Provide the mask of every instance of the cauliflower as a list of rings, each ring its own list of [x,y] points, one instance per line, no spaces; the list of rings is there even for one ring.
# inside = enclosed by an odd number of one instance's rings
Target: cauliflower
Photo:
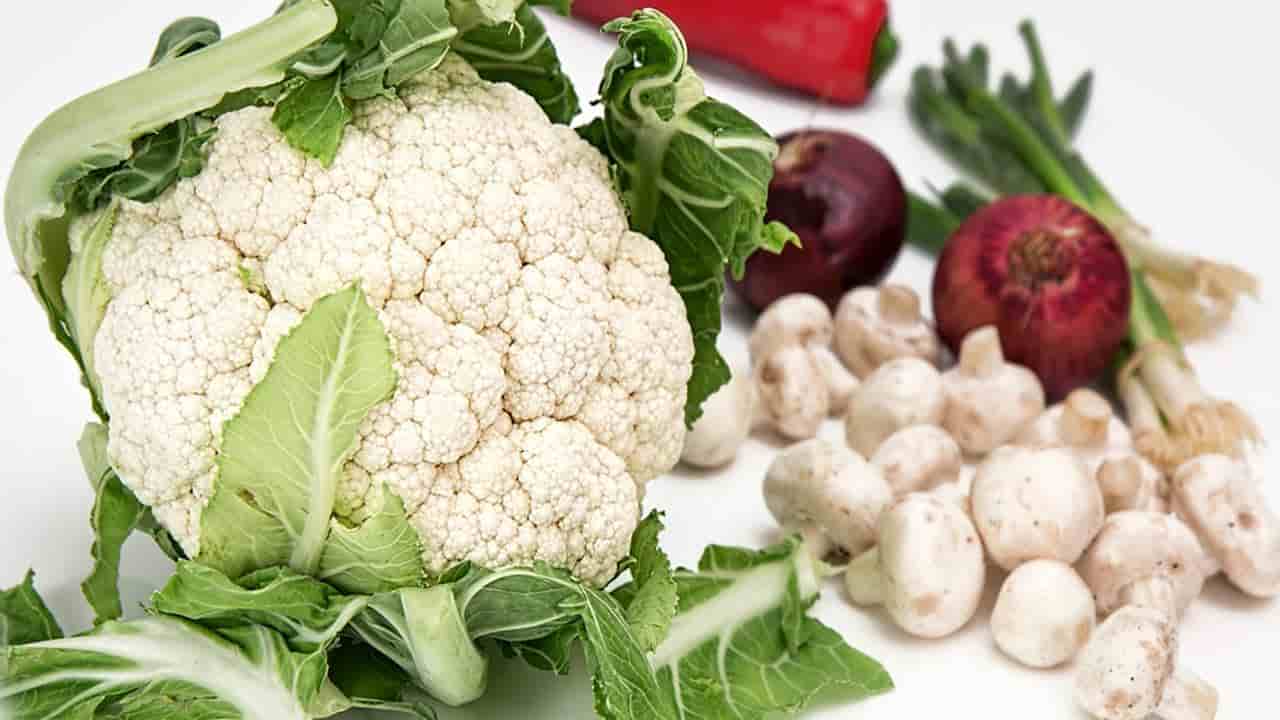
[[[104,405],[111,417],[108,456],[122,479],[193,557],[200,551],[200,516],[213,488],[222,427],[265,373],[276,346],[317,300],[358,280],[391,338],[398,381],[394,396],[369,413],[348,472],[362,481],[343,483],[336,505],[356,514],[383,484],[399,497],[423,542],[425,565],[437,573],[462,560],[497,568],[541,559],[597,584],[608,581],[628,549],[643,484],[676,463],[683,443],[683,415],[694,347],[682,300],[671,284],[664,255],[652,240],[628,230],[626,213],[610,182],[608,161],[569,128],[551,124],[533,99],[509,85],[484,82],[464,60],[452,55],[438,68],[401,85],[395,96],[361,102],[333,163],[328,169],[291,148],[265,108],[248,108],[219,117],[203,173],[180,182],[152,203],[122,201],[101,263],[112,297],[92,347]],[[261,267],[266,291],[261,296],[242,279],[246,262]]]
[[[629,553],[646,483],[672,467],[703,401],[730,376],[716,346],[726,266],[738,272],[755,249],[778,250],[795,235],[762,219],[776,145],[769,134],[732,108],[706,96],[673,25],[659,13],[640,13],[628,23],[601,87],[603,117],[575,130],[568,126],[579,104],[537,14],[519,0],[382,3],[291,0],[267,21],[226,40],[210,20],[180,20],[162,34],[151,69],[75,101],[39,126],[20,153],[6,196],[6,225],[18,264],[42,303],[57,337],[77,361],[107,436],[105,462],[147,511],[116,519],[154,531],[162,544],[234,577],[279,565],[324,579],[347,592],[381,592],[421,582],[467,562],[489,570],[546,563],[595,586],[609,582]]]

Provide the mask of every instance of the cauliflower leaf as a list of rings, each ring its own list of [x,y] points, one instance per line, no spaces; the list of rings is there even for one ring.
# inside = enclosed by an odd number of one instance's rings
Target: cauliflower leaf
[[[300,653],[290,651],[282,637],[268,628],[250,625],[214,633],[193,623],[165,615],[128,622],[108,622],[86,635],[13,646],[0,651],[0,707],[6,707],[13,720],[114,717],[141,719],[181,716],[199,719],[254,720],[309,720],[308,706],[313,702],[326,678],[327,660],[324,652]]]
[[[95,500],[91,516],[91,527],[95,536],[91,550],[93,569],[81,586],[84,596],[94,610],[96,624],[120,618],[123,612],[118,586],[122,546],[132,532],[143,524],[149,512],[125,486],[107,460],[107,431],[104,425],[89,423],[85,428],[78,445],[84,469],[95,491]]]
[[[265,378],[249,393],[240,412],[225,424],[218,462],[219,474],[212,499],[203,514],[201,549],[196,559],[236,578],[257,569],[285,565],[310,576],[320,572],[331,534],[337,489],[357,442],[359,427],[371,409],[394,393],[396,378],[389,338],[357,284],[318,301],[280,345]],[[389,543],[364,560],[371,563],[408,559],[420,566],[416,552],[405,552],[403,544],[417,542],[401,510],[397,527],[387,531],[384,518],[377,521]],[[338,572],[330,580],[343,588],[343,573]]]
[[[467,33],[455,42],[453,47],[486,81],[510,83],[537,101],[552,122],[567,125],[580,111],[579,98],[570,79],[561,66],[558,54],[542,21],[527,4],[517,10],[514,21],[508,24],[479,27]]]
[[[759,249],[776,252],[799,239],[782,225],[764,222],[767,194],[778,146],[771,136],[754,122],[730,106],[707,97],[702,82],[688,64],[688,50],[683,37],[666,15],[648,8],[607,24],[604,30],[618,34],[620,47],[608,61],[600,90],[605,116],[580,132],[615,162],[617,183],[628,208],[632,229],[653,239],[665,252],[674,285],[683,297],[696,345],[694,368],[687,397],[686,422],[690,425],[702,415],[701,404],[732,377],[715,344],[721,328],[721,305],[726,267],[740,277],[748,257]]]
[[[28,570],[22,582],[17,586],[0,592],[0,654],[7,647],[55,639],[62,637],[62,631],[52,613],[34,587],[34,572]],[[4,667],[0,663],[0,671]]]

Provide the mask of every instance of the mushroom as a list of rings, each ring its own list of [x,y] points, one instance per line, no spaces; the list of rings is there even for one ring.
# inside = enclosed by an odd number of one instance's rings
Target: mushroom
[[[749,349],[752,360],[758,363],[784,346],[798,346],[803,347],[814,345],[829,347],[832,341],[834,323],[831,312],[825,302],[813,295],[798,293],[781,297],[773,303],[759,316],[749,339]]]
[[[1127,606],[1115,612],[1096,629],[1092,638],[1081,654],[1075,679],[1075,696],[1079,705],[1093,716],[1102,720],[1144,720],[1152,716],[1169,720],[1212,720],[1217,714],[1218,692],[1202,680],[1186,673],[1176,672],[1176,627],[1173,620],[1158,610],[1137,606]]]
[[[1264,598],[1280,595],[1280,519],[1267,505],[1259,483],[1244,462],[1222,455],[1203,455],[1185,463],[1176,470],[1173,480],[1172,504],[1176,514],[1186,522],[1207,550],[1220,565],[1231,583],[1248,595]]]
[[[1056,560],[1033,560],[1017,567],[1006,579],[998,595],[991,619],[991,628],[996,645],[1012,659],[1033,668],[1051,668],[1062,664],[1073,658],[1088,641],[1094,627],[1096,616],[1094,601],[1090,589],[1070,565]]]
[[[752,375],[746,372],[734,372],[730,382],[711,395],[703,405],[703,414],[686,434],[681,459],[686,464],[700,468],[714,468],[724,466],[732,461],[755,424],[757,409],[757,396]]]
[[[812,539],[818,536],[826,539],[828,546],[815,548],[815,555],[822,556],[835,547],[854,557],[874,544],[880,516],[892,501],[892,494],[880,471],[854,452],[821,439],[812,439],[793,445],[780,453],[769,467],[764,482],[765,504],[779,524],[788,529],[800,531]]]
[[[880,469],[896,496],[900,496],[913,492],[927,491],[959,480],[963,462],[960,449],[954,439],[941,428],[935,425],[914,425],[897,431],[882,442],[870,461]]]
[[[882,366],[866,378],[850,400],[845,419],[846,435],[849,446],[866,456],[873,455],[884,440],[902,428],[920,424],[938,424],[943,416],[945,401],[941,375],[933,366],[918,358],[907,357],[894,360]]]
[[[886,362],[903,357],[916,357],[937,366],[941,359],[941,343],[933,327],[922,315],[919,296],[911,289],[901,285],[887,284],[878,288],[870,287],[857,288],[846,294],[839,303],[835,317],[835,348],[841,359],[859,378],[865,378]]]
[[[1200,593],[1207,578],[1217,571],[1213,561],[1207,556],[1192,531],[1174,515],[1144,511],[1124,511],[1108,516],[1098,536],[1076,568],[1093,592],[1099,613],[1105,615],[1151,594],[1151,590],[1142,586],[1167,578],[1172,583],[1176,618],[1181,616]]]
[[[1102,527],[1104,518],[1103,498],[1094,479],[1080,460],[1064,448],[1037,449],[1007,445],[993,453],[978,467],[974,478],[971,499],[973,519],[994,562],[1006,570],[1012,570],[1026,561],[1038,559],[1053,559],[1072,564],[1079,559]]]
[[[981,542],[970,520],[959,507],[939,497],[916,493],[896,501],[883,515],[880,521],[877,547],[858,556],[847,570],[845,580],[852,602],[865,606],[882,604],[897,625],[911,635],[926,638],[942,638],[962,628],[977,613],[985,580],[985,567]]]
[[[802,345],[784,345],[773,351],[758,364],[754,372],[758,401],[757,410],[759,418],[785,437],[795,440],[813,438],[829,413],[831,398],[820,367],[809,349]]]
[[[1150,462],[1136,453],[1116,456],[1106,459],[1098,468],[1096,477],[1104,499],[1107,514],[1129,510],[1142,510],[1160,512],[1168,512],[1168,484],[1164,475]]]
[[[1071,392],[1064,401],[1049,408],[1023,429],[1016,439],[1017,444],[1041,447],[1062,446],[1072,449],[1094,471],[1107,457],[1135,453],[1129,430],[1115,414],[1110,402],[1097,392],[1085,387]]]
[[[836,416],[843,415],[847,410],[851,398],[860,385],[859,379],[847,369],[829,347],[816,345],[807,346],[829,393],[829,410],[831,415]]]
[[[957,366],[942,375],[946,398],[946,411],[941,425],[951,433],[967,453],[980,456],[1008,443],[1045,408],[1045,394],[1040,382],[1031,371],[1023,367],[1005,362],[998,333],[993,326],[985,326],[970,333],[963,341]]]

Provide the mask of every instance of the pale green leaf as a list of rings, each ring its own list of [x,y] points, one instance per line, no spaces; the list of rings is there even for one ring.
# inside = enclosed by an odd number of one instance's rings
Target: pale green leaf
[[[389,339],[357,285],[319,300],[292,332],[281,341],[267,375],[248,395],[239,413],[225,424],[214,495],[203,515],[199,561],[220,570],[229,577],[239,577],[257,569],[285,565],[310,576],[319,571],[330,536],[336,492],[357,442],[359,426],[372,408],[392,395],[396,381]],[[381,562],[378,557],[368,557],[370,564]]]
[[[56,620],[34,587],[34,572],[28,570],[21,585],[0,592],[0,657],[6,646],[18,645],[54,639],[62,637],[62,632]],[[4,664],[0,661],[0,671]]]

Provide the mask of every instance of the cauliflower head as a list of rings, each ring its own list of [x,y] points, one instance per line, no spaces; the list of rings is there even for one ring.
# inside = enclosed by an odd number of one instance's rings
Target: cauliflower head
[[[215,487],[221,430],[272,364],[275,348],[316,301],[357,281],[390,337],[398,380],[394,395],[367,416],[335,504],[339,514],[357,522],[377,511],[384,491],[398,495],[421,542],[424,566],[437,572],[465,559],[490,568],[543,560],[597,585],[608,581],[627,552],[645,483],[675,465],[683,443],[686,390],[692,371],[694,344],[683,301],[672,285],[663,252],[651,239],[631,231],[604,157],[568,127],[551,124],[534,99],[509,85],[484,81],[465,61],[452,54],[438,68],[399,85],[394,93],[353,104],[354,120],[329,168],[293,149],[272,122],[270,109],[253,107],[220,116],[202,173],[179,182],[151,203],[120,201],[101,261],[110,301],[92,344],[92,359],[111,420],[108,454],[122,480],[193,557],[200,549],[201,514]]]

